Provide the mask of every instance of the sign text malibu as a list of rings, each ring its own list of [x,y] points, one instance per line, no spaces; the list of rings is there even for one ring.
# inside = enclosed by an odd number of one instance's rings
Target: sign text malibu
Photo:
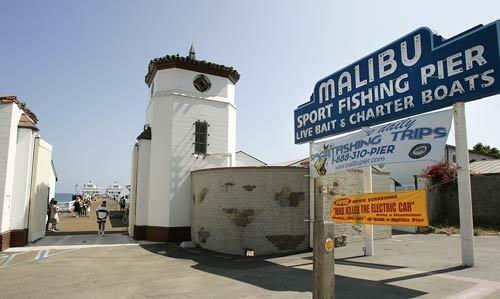
[[[484,26],[480,25],[449,39],[445,40],[427,28],[421,28],[407,35],[374,53],[337,72],[332,74],[316,83],[310,101],[298,107],[295,111],[295,143],[302,143],[369,126],[449,106],[456,102],[469,101],[499,93],[500,87],[497,77],[500,70],[499,38],[500,20]]]

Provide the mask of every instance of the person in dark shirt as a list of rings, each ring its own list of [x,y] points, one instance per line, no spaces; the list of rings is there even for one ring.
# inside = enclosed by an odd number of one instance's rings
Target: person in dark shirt
[[[125,198],[123,197],[122,196],[119,202],[120,207],[120,211],[125,211]]]
[[[81,208],[82,210],[80,198],[81,197],[77,196],[75,197],[74,206],[74,214],[75,212],[77,219],[81,214]]]

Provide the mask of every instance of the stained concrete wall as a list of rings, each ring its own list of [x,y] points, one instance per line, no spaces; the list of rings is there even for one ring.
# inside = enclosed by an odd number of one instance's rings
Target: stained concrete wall
[[[206,169],[192,172],[192,217],[191,234],[192,240],[198,243],[200,247],[220,252],[239,255],[244,254],[245,249],[252,249],[256,255],[292,252],[309,249],[309,224],[304,221],[309,216],[308,179],[308,170],[303,168],[289,167],[236,167],[232,168]]]
[[[287,167],[236,167],[232,168],[204,169],[192,172],[192,201],[191,238],[203,248],[231,254],[244,254],[245,249],[251,249],[258,255],[294,252],[309,249],[309,223],[303,220],[309,219],[309,180],[307,168]],[[358,170],[351,170],[337,173],[333,176],[323,177],[316,180],[316,196],[323,196],[330,206],[334,195],[363,193],[362,172]],[[342,223],[335,223],[335,236],[347,235],[347,243],[364,240],[361,226]],[[389,192],[394,184],[387,173],[373,172],[373,192]],[[391,226],[374,226],[374,235],[376,239],[391,237]],[[328,218],[329,209],[323,211]]]
[[[334,175],[321,177],[316,180],[316,187],[315,196],[319,196],[326,197],[327,206],[331,206],[334,195],[346,195],[363,193],[363,174],[361,170],[354,169],[352,170],[338,172]],[[347,243],[362,241],[364,240],[362,225],[335,222],[334,230],[335,236],[340,236],[344,234],[347,236]],[[389,175],[389,173],[373,171],[373,185],[372,183],[373,192],[391,192],[391,188],[394,184]],[[391,238],[391,226],[386,226],[374,225],[374,239]],[[325,219],[329,217],[330,210],[324,210],[324,214]]]

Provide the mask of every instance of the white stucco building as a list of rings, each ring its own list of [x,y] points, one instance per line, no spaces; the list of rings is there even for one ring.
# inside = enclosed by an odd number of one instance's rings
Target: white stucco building
[[[14,96],[0,97],[0,251],[12,246],[22,246],[44,236],[45,230],[47,204],[52,194],[55,194],[55,185],[56,177],[52,162],[52,146],[40,138],[36,124],[38,120],[35,114],[30,111],[27,107]]]
[[[216,167],[227,167],[235,165],[236,126],[235,85],[239,78],[238,72],[232,68],[195,59],[194,49],[188,57],[168,56],[151,60],[145,79],[150,91],[146,106],[145,125],[136,145],[136,162],[132,172],[138,180],[133,188],[137,201],[135,209],[136,216],[132,234],[141,239],[164,241],[174,241],[189,238],[191,221],[191,170]]]

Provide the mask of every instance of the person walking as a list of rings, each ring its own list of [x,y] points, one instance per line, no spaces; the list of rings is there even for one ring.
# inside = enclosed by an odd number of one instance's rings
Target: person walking
[[[55,198],[52,198],[48,204],[47,207],[47,215],[46,220],[47,218],[46,225],[46,231],[50,230],[49,229],[49,225],[51,220],[51,210],[52,204],[55,200]]]
[[[83,197],[81,197],[79,198],[80,208],[80,217],[83,217],[85,213],[84,201]]]
[[[59,222],[59,215],[58,217],[59,208],[57,205],[57,201],[55,200],[54,199],[51,203],[50,215],[51,231],[58,231],[57,226],[57,225]]]
[[[89,217],[90,217],[91,205],[91,200],[87,198],[85,201],[86,203],[86,216]]]
[[[122,196],[120,200],[119,199],[120,211],[123,211],[121,212],[125,211],[125,198]]]
[[[106,201],[103,201],[101,205],[96,210],[96,212],[98,227],[99,230],[98,235],[104,236],[105,226],[108,215],[109,214],[106,205]]]
[[[81,212],[81,206],[80,197],[78,196],[75,197],[74,206],[74,214],[75,212],[77,219],[80,216]]]
[[[88,204],[87,198],[85,198],[82,202],[82,217],[86,217],[88,216],[87,212]]]

